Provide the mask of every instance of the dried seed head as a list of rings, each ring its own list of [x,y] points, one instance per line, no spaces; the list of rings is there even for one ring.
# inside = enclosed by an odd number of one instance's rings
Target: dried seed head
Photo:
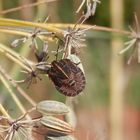
[[[131,53],[129,58],[127,64],[131,64],[130,63],[132,59],[135,55],[136,50],[138,55],[138,63],[140,63],[140,27],[137,16],[136,15],[135,13],[134,17],[135,15],[135,26],[136,26],[134,30],[132,27],[129,27],[131,32],[131,37],[130,35],[131,40],[127,42],[125,42],[126,47],[118,53],[120,54],[124,54],[123,53],[129,50],[131,50]]]

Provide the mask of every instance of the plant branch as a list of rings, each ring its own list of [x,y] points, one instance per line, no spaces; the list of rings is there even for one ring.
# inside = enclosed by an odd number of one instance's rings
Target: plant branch
[[[13,91],[6,80],[1,72],[1,68],[0,70],[0,79],[1,81],[4,85],[13,99],[23,114],[27,113],[26,112],[26,110],[22,104],[19,100],[18,98]],[[27,118],[30,118],[28,115]]]
[[[102,31],[111,32],[118,33],[126,35],[131,35],[131,32],[129,31],[127,31],[119,29],[112,28],[101,26],[95,25],[95,27],[90,29],[93,30]],[[52,27],[53,26],[59,28],[66,28],[71,27],[72,28],[76,25],[74,24],[68,24],[54,23],[48,23],[47,26],[51,26]],[[81,25],[78,24],[77,26],[82,29],[86,29],[91,27],[93,25],[79,24]]]
[[[27,27],[34,27],[44,29],[50,32],[54,33],[59,37],[63,37],[64,31],[54,27],[55,26],[47,26],[47,23],[43,24],[44,23],[38,23],[26,21],[19,20],[9,19],[4,18],[0,18],[0,26],[5,27],[7,26],[12,27],[24,27],[22,26]]]
[[[33,106],[37,106],[36,105],[35,101],[34,101],[26,94],[22,88],[19,87],[21,86],[17,86],[19,85],[15,82],[14,81],[5,71],[0,65],[0,70],[3,75],[5,76],[6,80],[10,81],[11,83],[22,96]]]
[[[46,3],[53,2],[57,0],[42,0],[37,2],[36,2],[26,5],[24,5],[17,7],[6,10],[1,11],[0,14],[5,14],[17,11],[23,9],[27,8],[32,7]]]
[[[20,65],[21,67],[30,72],[32,70],[24,64],[22,59],[19,54],[15,52],[9,48],[2,44],[0,44],[0,53],[4,54],[4,55],[14,62]]]
[[[72,28],[76,25],[74,24],[69,24],[53,23],[37,23],[25,21],[9,19],[0,18],[0,26],[5,27],[5,26],[16,27],[24,27],[22,26],[31,27],[35,27],[39,28],[44,29],[51,32],[56,34],[59,37],[63,37],[64,33],[65,32],[61,29],[59,28],[66,28],[70,27]],[[117,29],[101,26],[95,26],[95,27],[91,29],[94,30],[101,31],[112,32],[126,35],[130,35],[133,34],[129,31],[121,30],[122,29]],[[30,35],[30,33],[25,31],[20,31],[16,29],[8,30],[10,29],[0,29],[0,32],[2,32],[19,35],[28,36]],[[92,25],[81,24],[77,24],[78,28],[85,29],[92,27],[90,26]],[[45,39],[43,38],[47,39],[47,37],[44,35],[45,36],[39,35],[40,38]],[[53,40],[49,38],[48,37],[48,41],[52,41]]]
[[[32,36],[30,35],[33,34],[28,32],[30,31],[27,31],[23,30],[25,31],[13,29],[7,28],[8,29],[4,28],[0,28],[0,32],[2,33],[6,33],[14,35],[18,35],[26,37]],[[48,41],[51,42],[53,41],[52,38],[44,35],[38,35],[38,37],[42,40]]]
[[[0,105],[0,110],[2,114],[6,117],[11,118],[10,116],[5,109],[1,103]]]

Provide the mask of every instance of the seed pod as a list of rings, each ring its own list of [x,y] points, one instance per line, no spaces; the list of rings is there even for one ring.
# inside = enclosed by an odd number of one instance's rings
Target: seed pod
[[[67,96],[75,96],[82,92],[85,87],[86,82],[84,74],[80,68],[74,63],[68,59],[63,59],[59,61],[54,61],[51,63],[51,67],[49,71],[48,70],[48,74],[50,78],[53,82],[57,90],[61,93]]]
[[[69,112],[69,108],[63,103],[57,101],[45,100],[40,102],[39,102],[36,107],[37,111],[38,111],[44,115],[60,115],[65,114]]]
[[[58,136],[60,137],[53,136],[49,136],[48,135],[47,140],[76,140],[73,136],[69,135],[65,135],[67,136]]]
[[[74,128],[69,124],[55,117],[49,116],[43,116],[45,117],[41,118],[40,122],[42,122],[40,123],[47,127],[53,130],[59,131],[65,133],[72,133],[74,130]]]

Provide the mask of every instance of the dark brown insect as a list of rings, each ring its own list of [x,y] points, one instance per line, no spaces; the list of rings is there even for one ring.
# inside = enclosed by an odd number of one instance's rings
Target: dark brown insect
[[[74,63],[71,60],[67,59],[63,59],[58,61],[54,61],[51,63],[51,67],[49,71],[48,70],[48,74],[50,78],[53,82],[57,90],[61,93],[67,96],[75,96],[79,94],[85,87],[86,82],[84,74],[80,68]]]

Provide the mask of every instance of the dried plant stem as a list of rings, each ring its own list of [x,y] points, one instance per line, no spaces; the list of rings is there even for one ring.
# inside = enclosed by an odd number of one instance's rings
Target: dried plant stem
[[[110,69],[110,140],[123,140],[123,116],[124,106],[123,102],[125,86],[124,70],[123,57],[118,57],[116,54],[117,51],[118,53],[120,49],[121,50],[124,44],[122,38],[121,38],[117,36],[113,36],[111,43],[112,48],[111,46]],[[123,24],[124,19],[123,15],[123,0],[111,0],[110,3],[111,12],[110,10],[111,16],[111,24],[113,28],[118,28],[123,29]],[[119,12],[118,10],[116,7],[119,7]]]
[[[36,107],[34,106],[34,107],[26,111],[27,112],[19,117],[17,120],[20,120],[26,117],[27,115],[33,111],[36,110]],[[22,122],[24,121],[24,122],[27,122],[28,121],[30,122],[31,120],[24,120]],[[21,122],[21,121],[20,122]]]
[[[13,91],[9,85],[7,81],[4,77],[2,73],[1,72],[0,70],[0,79],[3,84],[6,88],[13,99],[19,108],[23,115],[24,114],[26,113],[26,110],[22,104],[19,100],[18,98]],[[30,119],[30,117],[28,114],[27,118]]]
[[[138,47],[138,63],[140,63],[140,41],[139,40],[137,45]]]
[[[25,65],[22,61],[23,61],[19,54],[15,52],[9,48],[2,44],[0,44],[0,53],[1,53],[7,57],[14,62],[20,65],[21,67],[30,72],[32,70],[30,68]]]
[[[6,33],[15,35],[19,35],[27,37],[31,34],[30,33],[23,31],[19,31],[18,29],[18,32],[15,28],[15,30],[7,28],[0,28],[0,32],[2,33]]]
[[[6,28],[8,29],[0,28],[0,32],[2,33],[6,33],[14,35],[18,35],[26,37],[32,36],[30,35],[32,34],[27,31],[22,31],[14,29],[10,29]],[[38,35],[39,38],[46,41],[52,42],[53,41],[51,37],[49,37],[42,35]]]
[[[52,32],[56,34],[57,36],[62,37],[63,37],[63,32],[64,34],[63,30],[61,30],[57,28],[56,28],[53,26],[47,26],[47,23],[43,24],[39,23],[31,22],[19,20],[15,20],[11,19],[0,18],[0,26],[7,27],[5,26],[16,27],[24,27],[22,26],[27,27],[34,27],[44,29],[50,32]]]
[[[79,7],[76,11],[76,13],[80,13],[79,12],[83,6],[86,1],[84,0],[83,0]]]
[[[100,26],[95,26],[95,30],[101,31],[105,31],[110,32],[118,33],[126,35],[131,35],[131,32],[129,31],[127,31],[119,29],[112,28]]]
[[[68,24],[52,23],[36,23],[24,21],[18,20],[8,19],[0,18],[0,26],[6,27],[4,26],[17,27],[24,27],[22,26],[31,27],[35,27],[43,29],[46,29],[47,31],[54,32],[57,36],[61,36],[62,37],[64,33],[63,30],[57,28],[66,28],[75,26],[75,24]],[[131,35],[131,32],[130,31],[126,31],[112,28],[100,26],[95,26],[93,29],[93,30],[104,31],[118,33],[126,35]],[[85,25],[81,24],[83,25],[79,24],[81,25],[76,25],[80,28],[87,29],[85,28],[89,28],[92,26],[90,25]],[[20,33],[22,32],[17,32],[17,36]],[[25,34],[27,35],[26,32]]]
[[[42,0],[40,1],[26,5],[18,6],[20,7],[13,8],[6,10],[1,11],[0,14],[5,14],[17,11],[23,9],[36,6],[42,4],[52,2],[57,0]]]
[[[10,116],[5,109],[1,103],[0,105],[0,110],[2,114],[6,117],[11,118]]]
[[[57,36],[62,36],[63,33],[62,30],[56,28],[65,28],[72,27],[75,25],[73,24],[68,24],[52,23],[54,24],[50,23],[46,24],[42,23],[34,23],[28,22],[30,23],[29,26],[31,26],[31,25],[35,27],[44,28],[42,29],[46,28],[50,31],[55,32]],[[95,27],[91,29],[93,30],[98,31],[100,31],[112,32],[126,35],[130,35],[133,34],[129,31],[128,31],[117,29],[107,27],[99,26],[93,26]],[[27,37],[28,37],[32,34],[27,31],[24,31],[20,30],[22,31],[15,29],[5,29],[1,28],[0,31],[1,32],[11,34],[17,35],[21,35]],[[54,40],[50,37],[43,35],[38,35],[39,38],[43,40],[49,41],[53,41]],[[91,27],[91,25],[82,25],[84,24],[80,25],[82,24],[78,25],[77,26],[82,29],[86,29]],[[6,26],[16,26],[16,24],[14,25],[9,24],[9,25]],[[5,26],[4,24],[2,25],[0,21],[0,26]],[[27,23],[26,25],[28,26]],[[23,26],[25,26],[24,24]]]
[[[92,27],[91,30],[103,31],[110,32],[118,33],[126,35],[131,35],[131,32],[129,31],[127,31],[119,29],[112,28],[101,26],[99,26],[95,25],[93,29]],[[47,26],[51,26],[52,27],[53,26],[57,28],[66,28],[71,27],[71,28],[75,26],[75,24],[67,24],[53,23],[48,23]],[[82,29],[86,29],[91,27],[91,25],[81,24],[76,26],[78,26],[78,27]]]
[[[6,80],[10,81],[11,83],[23,97],[33,106],[37,106],[36,105],[35,101],[34,101],[26,94],[22,88],[19,87],[21,86],[18,86],[16,82],[15,83],[13,79],[12,81],[12,78],[6,73],[4,69],[0,66],[0,72],[5,76]]]
[[[74,111],[74,107],[73,100],[70,98],[66,97],[66,99],[65,103],[69,108],[69,113],[67,113],[65,117],[66,121],[67,122],[73,126],[74,127],[76,127],[77,121],[76,115]]]

